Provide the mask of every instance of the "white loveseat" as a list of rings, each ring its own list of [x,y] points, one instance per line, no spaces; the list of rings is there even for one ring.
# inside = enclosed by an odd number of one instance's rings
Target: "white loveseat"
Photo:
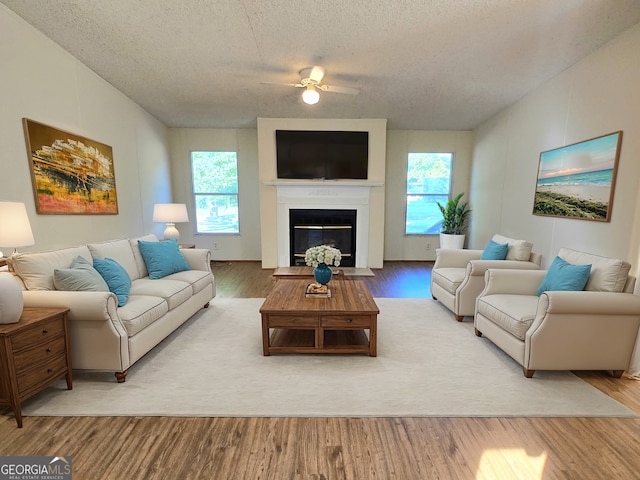
[[[547,274],[546,270],[487,270],[486,275],[486,286],[477,299],[475,322],[476,335],[486,337],[520,364],[526,377],[531,378],[536,370],[598,370],[611,371],[614,377],[620,377],[629,366],[640,323],[640,296],[633,294],[635,278],[629,275],[631,265],[623,260],[603,257],[562,247],[557,256],[572,265],[591,265],[589,276],[583,291],[544,290],[541,285]]]
[[[100,371],[114,371],[118,382],[123,383],[126,378],[127,369],[202,308],[206,308],[216,293],[215,280],[210,267],[210,251],[205,249],[184,249],[180,250],[190,269],[171,274],[159,279],[150,279],[146,265],[138,244],[138,240],[153,242],[158,240],[154,235],[139,238],[119,240],[85,245],[44,252],[16,254],[8,259],[9,269],[23,289],[24,305],[30,307],[61,306],[70,308],[69,321],[73,368]],[[72,291],[56,290],[54,283],[54,269],[67,269],[79,255],[92,264],[94,258],[113,259],[124,268],[132,281],[128,299],[123,306],[118,306],[118,299],[115,294],[107,291]]]
[[[492,239],[495,243],[509,244],[505,260],[485,260],[481,259],[484,250],[464,249],[437,249],[435,262],[431,274],[431,290],[432,298],[439,301],[455,314],[457,320],[462,321],[465,316],[474,316],[476,299],[485,286],[485,273],[489,268],[512,269],[541,269],[542,255],[532,250],[532,243],[524,240],[518,240],[500,235],[495,235]]]

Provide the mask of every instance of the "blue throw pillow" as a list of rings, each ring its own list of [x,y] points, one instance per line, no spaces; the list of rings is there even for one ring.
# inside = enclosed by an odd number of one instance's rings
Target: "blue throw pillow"
[[[591,264],[581,265],[572,265],[558,256],[553,260],[537,292],[539,297],[545,291],[580,291],[584,289],[590,276]]]
[[[147,268],[150,279],[159,279],[171,274],[191,269],[180,251],[177,241],[174,239],[164,241],[156,242],[150,242],[138,240],[139,248]]]
[[[128,274],[124,268],[114,260],[109,258],[102,259],[98,258],[94,258],[93,263],[94,268],[97,270],[104,279],[110,291],[116,295],[118,300],[118,306],[121,307],[125,305],[128,300],[131,287],[131,280]]]
[[[508,243],[503,244],[499,244],[491,240],[490,240],[483,252],[481,256],[481,260],[503,260],[506,258],[508,249]]]

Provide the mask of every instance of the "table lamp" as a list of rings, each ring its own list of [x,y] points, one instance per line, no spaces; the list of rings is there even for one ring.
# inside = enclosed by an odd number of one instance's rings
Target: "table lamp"
[[[0,247],[13,247],[13,254],[17,253],[17,247],[30,246],[35,244],[34,238],[27,213],[25,204],[17,202],[8,202],[0,201]]]
[[[175,238],[177,242],[179,238],[179,232],[175,226],[175,223],[189,222],[186,204],[172,203],[166,204],[154,204],[153,221],[155,222],[166,223],[166,228],[164,232],[164,239],[168,239]]]
[[[24,203],[1,201],[0,206],[0,246],[14,247],[13,255],[17,253],[17,247],[34,245],[35,242]],[[11,273],[0,273],[0,324],[17,323],[22,314],[24,303],[21,289]]]

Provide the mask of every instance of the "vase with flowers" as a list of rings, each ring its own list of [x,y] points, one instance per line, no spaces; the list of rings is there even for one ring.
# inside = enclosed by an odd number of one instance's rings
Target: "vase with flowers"
[[[331,280],[332,274],[331,266],[339,266],[341,259],[341,253],[339,249],[326,245],[321,245],[307,249],[305,253],[305,259],[306,265],[314,267],[314,277],[316,282],[320,284],[325,285]]]

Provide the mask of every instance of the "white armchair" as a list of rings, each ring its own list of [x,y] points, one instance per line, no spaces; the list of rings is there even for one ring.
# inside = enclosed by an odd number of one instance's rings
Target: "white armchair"
[[[521,240],[516,240],[501,236],[496,234],[492,239],[498,243],[509,243],[506,260],[481,260],[483,250],[458,249],[437,249],[435,262],[431,275],[431,290],[432,298],[439,301],[455,314],[457,320],[462,321],[465,316],[473,316],[475,312],[476,299],[485,286],[485,273],[489,268],[502,269],[540,269],[542,257],[539,253],[531,251],[532,243]]]
[[[477,299],[474,323],[476,335],[486,337],[520,364],[526,377],[531,378],[536,370],[607,370],[619,378],[629,365],[640,323],[640,296],[632,294],[636,279],[628,274],[631,265],[619,259],[611,259],[563,248],[557,256],[574,265],[592,264],[588,282],[583,291],[545,291],[538,297],[537,292],[547,272],[543,270],[534,271],[489,269],[485,274],[486,286]]]

